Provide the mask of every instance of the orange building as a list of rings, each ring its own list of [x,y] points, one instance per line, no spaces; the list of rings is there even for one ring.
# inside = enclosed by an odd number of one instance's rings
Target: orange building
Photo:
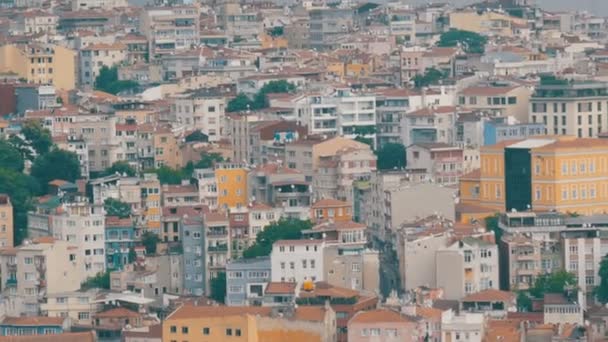
[[[245,208],[248,204],[248,193],[247,180],[248,170],[243,165],[228,163],[217,164],[215,171],[218,199],[218,207],[223,209],[236,208]]]
[[[456,216],[459,221],[464,222],[485,217],[497,212],[533,210],[577,213],[584,215],[608,213],[608,140],[591,138],[577,138],[569,136],[560,136],[501,142],[495,145],[482,147],[480,153],[480,170],[464,175],[460,181],[460,202],[457,206]]]
[[[163,341],[172,342],[269,342],[323,342],[332,340],[331,328],[335,331],[335,314],[331,308],[297,308],[292,316],[278,317],[272,314],[273,309],[269,307],[258,307],[196,306],[186,304],[169,315],[162,325]]]
[[[333,199],[323,199],[314,203],[311,207],[311,217],[313,222],[318,222],[330,219],[334,221],[352,221],[352,206],[349,202]]]

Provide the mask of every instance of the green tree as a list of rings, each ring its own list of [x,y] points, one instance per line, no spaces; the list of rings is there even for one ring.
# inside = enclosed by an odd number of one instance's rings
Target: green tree
[[[227,105],[226,110],[229,112],[237,112],[244,111],[249,109],[253,109],[252,107],[253,105],[252,101],[244,94],[243,93],[239,93],[236,97],[230,100]]]
[[[378,159],[377,165],[379,170],[383,170],[402,169],[406,167],[406,150],[404,145],[400,143],[387,143],[379,150],[377,155]]]
[[[532,310],[532,301],[526,291],[519,291],[516,299],[517,303],[517,310],[520,312],[531,312]]]
[[[442,33],[439,40],[438,45],[440,47],[454,47],[460,45],[463,49],[466,53],[483,54],[485,50],[485,46],[487,41],[487,38],[477,33],[469,31],[452,29],[452,30]]]
[[[484,220],[485,224],[486,230],[491,231],[493,231],[495,235],[495,239],[497,242],[501,241],[501,240],[503,233],[498,224],[499,220],[499,214],[494,214],[496,215],[486,217]]]
[[[31,169],[31,175],[37,179],[43,191],[46,191],[49,182],[55,179],[61,179],[71,182],[75,182],[80,176],[80,166],[78,158],[75,153],[59,149],[56,148],[46,154],[38,156],[34,162]]]
[[[137,258],[137,255],[134,248],[132,246],[129,250],[128,258],[128,262],[131,263],[135,262]]]
[[[296,89],[295,85],[285,80],[277,80],[275,81],[271,81],[264,85],[258,92],[255,96],[253,102],[252,109],[262,109],[268,106],[267,98],[267,94],[274,93],[287,93],[292,91]]]
[[[222,155],[218,153],[203,153],[205,152],[201,153],[201,159],[196,163],[195,168],[200,169],[210,168],[214,166],[215,163],[220,163],[224,161],[224,159]]]
[[[151,255],[156,254],[157,247],[157,243],[161,241],[158,235],[150,231],[146,231],[142,234],[141,239],[141,241],[146,250],[146,254],[150,254]]]
[[[419,88],[426,87],[430,85],[434,85],[439,83],[439,81],[448,78],[449,74],[446,72],[441,71],[435,68],[427,68],[424,74],[420,74],[416,75],[413,79],[415,88]]]
[[[43,127],[39,121],[30,120],[25,122],[21,128],[21,132],[25,138],[25,139],[36,152],[39,155],[43,155],[49,152],[53,144],[51,134],[49,130]]]
[[[19,149],[14,146],[5,140],[0,140],[0,168],[7,169],[19,172],[22,172],[24,168],[24,160],[22,154]]]
[[[104,202],[104,209],[106,213],[106,216],[116,216],[120,218],[127,218],[131,216],[131,207],[129,204],[113,198],[107,198]]]
[[[595,289],[595,294],[597,299],[600,303],[604,304],[608,303],[608,255],[605,255],[601,261],[599,270],[598,274],[600,277],[600,284]]]
[[[114,163],[102,173],[105,175],[112,175],[117,173],[121,175],[125,174],[129,177],[133,177],[137,175],[137,173],[135,169],[126,161],[118,161]]]
[[[20,245],[23,239],[27,237],[27,212],[33,209],[33,195],[40,192],[38,183],[35,179],[20,172],[4,168],[0,168],[0,193],[7,194],[10,198],[13,208],[14,240],[14,246]]]
[[[110,276],[111,270],[107,270],[107,271],[102,273],[102,272],[98,273],[97,275],[93,277],[89,277],[85,282],[81,284],[81,288],[86,289],[97,288],[106,289],[110,289]]]
[[[274,26],[276,27],[272,27],[269,31],[269,34],[274,37],[281,36],[284,34],[284,28],[281,26]]]
[[[17,149],[22,157],[27,160],[32,161],[34,160],[34,150],[27,141],[16,135],[11,135],[8,140],[8,141],[13,147]]]
[[[374,147],[374,143],[373,138],[367,138],[363,136],[359,135],[358,135],[352,140],[356,140],[355,141],[369,145],[372,150]]]
[[[211,279],[210,284],[211,289],[211,293],[210,297],[214,300],[220,303],[224,303],[226,295],[226,272],[220,272],[217,276]]]
[[[157,174],[160,184],[171,184],[176,185],[181,184],[182,179],[187,179],[190,175],[184,175],[182,170],[176,170],[164,165],[159,168],[153,171]]]
[[[208,136],[203,133],[199,130],[195,130],[195,131],[188,135],[185,139],[186,142],[208,142]]]
[[[290,239],[288,240],[299,239],[302,237],[302,230],[311,229],[313,224],[309,221],[290,218],[281,218],[280,220],[265,227],[256,237],[256,242],[243,252],[243,257],[248,259],[257,257],[270,255],[273,243],[279,240]]]
[[[530,289],[530,293],[537,298],[541,298],[546,293],[558,293],[563,292],[567,285],[576,285],[575,276],[571,273],[564,270],[560,270],[549,274],[543,274],[538,276],[534,282],[534,286]]]
[[[99,71],[99,75],[95,78],[95,89],[103,91],[115,95],[123,91],[129,90],[137,87],[138,83],[134,81],[128,80],[118,80],[118,70],[116,66],[108,67],[104,65]]]

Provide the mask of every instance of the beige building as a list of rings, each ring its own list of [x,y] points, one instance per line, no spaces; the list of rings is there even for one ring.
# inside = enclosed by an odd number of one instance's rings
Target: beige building
[[[333,245],[329,245],[325,247],[323,255],[324,261],[325,279],[329,284],[339,287],[379,294],[380,289],[379,270],[379,253],[365,248]]]
[[[153,136],[154,142],[155,155],[154,158],[154,166],[157,167],[165,166],[176,169],[181,167],[182,162],[181,153],[179,147],[178,140],[173,131],[167,127],[158,127]]]
[[[470,237],[466,237],[448,246],[437,251],[436,258],[436,270],[437,286],[444,289],[444,299],[459,300],[469,294],[489,289],[498,289],[499,285],[498,254],[498,249],[496,244],[489,243],[483,240]]]
[[[207,136],[210,142],[218,142],[222,136],[222,129],[225,112],[226,98],[226,94],[222,94],[220,88],[211,89],[205,88],[174,95],[171,99],[172,103],[171,108],[172,117],[176,120],[176,124],[184,127],[188,130],[198,130]]]
[[[102,309],[103,304],[96,302],[98,293],[97,289],[92,289],[94,290],[67,292],[46,295],[46,301],[40,304],[40,309],[43,316],[54,317],[69,317],[73,323],[80,325],[90,325],[92,320],[93,315]]]
[[[188,50],[194,46],[199,46],[200,23],[199,20],[199,10],[197,6],[175,6],[173,7],[151,7],[141,11],[139,20],[140,28],[140,32],[147,38],[150,43],[150,57],[154,56],[173,53],[180,50]]]
[[[32,44],[27,45],[8,45],[0,46],[0,73],[13,72],[18,74],[20,78],[25,78],[29,83],[44,84],[50,84],[61,90],[71,90],[76,87],[77,73],[77,52],[61,46],[49,44]]]
[[[107,44],[103,44],[92,44],[82,49],[80,53],[80,84],[87,88],[92,88],[99,73],[103,66],[110,67],[117,65],[126,61],[127,57],[127,46],[121,43]]]
[[[82,282],[86,280],[84,261],[80,256],[77,246],[69,242],[54,239],[50,237],[44,237],[25,242],[15,249],[4,250],[0,255],[0,264],[9,266],[0,270],[0,274],[3,280],[1,285],[2,292],[9,296],[18,296],[24,299],[26,313],[38,313],[40,301],[45,296],[68,291],[75,291],[79,289]]]
[[[13,208],[9,196],[5,194],[0,194],[0,247],[12,247],[14,243],[14,227]]]
[[[529,115],[529,122],[545,124],[547,135],[569,135],[581,137],[595,137],[608,128],[608,83],[587,81],[570,82],[566,80],[556,80],[552,82],[545,82],[541,80],[541,84],[535,88],[535,91],[530,100],[531,104]]]
[[[530,88],[523,86],[490,86],[478,85],[463,89],[459,94],[458,100],[458,104],[469,109],[486,111],[496,116],[507,117],[511,116],[522,122],[528,122],[529,105],[532,92]]]
[[[501,13],[488,11],[480,14],[475,10],[468,10],[454,11],[449,14],[449,18],[450,28],[474,32],[480,34],[494,36],[510,37],[514,35],[514,26],[519,26],[526,25],[527,23],[526,19],[514,17]]]
[[[392,342],[412,342],[424,339],[422,332],[418,327],[417,319],[394,311],[383,309],[378,309],[374,310],[357,312],[348,322],[348,342],[373,342],[377,341]]]

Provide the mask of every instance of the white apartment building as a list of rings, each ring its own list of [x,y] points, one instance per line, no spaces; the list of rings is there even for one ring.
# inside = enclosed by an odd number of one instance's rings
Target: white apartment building
[[[489,289],[499,289],[498,249],[496,244],[492,244],[480,239],[468,237],[455,242],[451,245],[437,251],[436,260],[436,269],[437,287],[444,288],[444,299],[459,300],[469,294]]]
[[[266,204],[259,202],[253,202],[248,205],[249,223],[249,236],[253,243],[258,233],[262,231],[264,228],[280,219],[282,215],[282,208],[278,207],[272,207]]]
[[[12,251],[7,251],[1,254],[2,264],[8,266],[0,268],[0,274],[3,280],[2,285],[2,292],[9,297],[16,296],[23,298],[26,313],[32,315],[38,315],[41,298],[46,296],[67,291],[75,291],[79,289],[81,284],[86,278],[84,271],[84,266],[79,254],[77,245],[64,241],[56,240],[50,237],[45,237],[32,240],[26,240],[23,244]]]
[[[300,284],[307,280],[316,281],[324,281],[324,271],[323,258],[325,244],[323,240],[280,240],[274,243],[271,255],[271,280],[274,282],[295,282]]]
[[[458,111],[457,107],[453,106],[442,106],[438,107],[432,106],[409,112],[402,121],[402,142],[406,147],[417,143],[439,143],[454,144],[456,136],[455,127]]]
[[[426,286],[432,288],[436,288],[436,273],[431,271],[436,267],[436,254],[438,250],[446,247],[449,240],[449,235],[447,231],[436,233],[429,233],[410,231],[406,229],[400,231],[397,248],[397,254],[399,258],[399,266],[403,289],[407,291],[413,290],[421,286]]]
[[[92,289],[87,291],[71,291],[46,295],[46,302],[40,304],[40,309],[43,316],[54,317],[68,317],[75,323],[82,325],[90,325],[93,315],[102,309],[103,303],[97,303],[98,289]]]
[[[199,130],[208,137],[210,142],[215,142],[219,141],[222,135],[222,128],[225,112],[226,101],[224,95],[217,90],[202,88],[197,90],[180,94],[174,95],[172,99],[171,112],[178,126],[182,126],[188,130]]]
[[[121,43],[107,44],[92,44],[82,49],[80,53],[80,73],[81,77],[80,82],[82,86],[89,87],[94,86],[95,81],[100,72],[100,70],[103,66],[110,67],[117,65],[127,60],[127,46]]]
[[[206,205],[212,210],[216,210],[218,207],[218,201],[217,203],[218,195],[217,182],[214,170],[212,169],[195,169],[193,177],[197,183],[197,187],[199,195],[199,200],[201,204]]]
[[[156,7],[148,8],[142,11],[139,22],[140,24],[139,31],[146,37],[150,43],[150,56],[155,56],[170,53],[181,50],[187,50],[194,46],[199,45],[199,35],[200,31],[199,10],[196,6],[176,6],[172,7]]]
[[[452,309],[442,312],[441,323],[441,341],[455,341],[478,342],[482,341],[484,334],[485,318],[483,313],[470,313],[466,312],[456,315]]]
[[[58,16],[53,14],[38,10],[34,10],[23,13],[23,33],[29,34],[34,33],[42,33],[55,34],[57,30],[57,25],[59,20]],[[17,22],[20,24],[22,22]]]
[[[608,251],[608,241],[602,241],[599,236],[591,237],[572,237],[564,236],[562,239],[564,266],[565,270],[574,274],[578,282],[576,285],[585,294],[591,294],[596,286],[600,284],[600,278],[598,274],[601,261]]]
[[[71,3],[72,7],[72,11],[84,10],[93,9],[112,10],[112,9],[124,7],[128,7],[128,3],[127,0],[72,0]]]

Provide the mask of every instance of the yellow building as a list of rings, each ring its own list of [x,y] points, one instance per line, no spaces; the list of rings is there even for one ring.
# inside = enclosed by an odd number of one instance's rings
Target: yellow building
[[[155,233],[159,236],[161,235],[161,222],[160,218],[161,216],[161,186],[156,174],[144,174],[144,178],[140,183],[140,189],[142,196],[143,216],[145,220],[145,228]]]
[[[236,342],[240,341],[247,342],[323,342],[332,340],[331,328],[335,331],[335,315],[331,309],[322,307],[304,308],[298,308],[291,319],[272,317],[272,307],[258,307],[194,306],[186,304],[169,315],[162,325],[163,342]],[[333,327],[331,318],[333,318]]]
[[[28,45],[8,45],[0,46],[0,73],[5,72],[13,72],[24,78],[30,83],[54,85],[57,89],[64,90],[71,90],[75,88],[77,76],[77,55],[75,51],[61,46],[48,44],[32,44]]]
[[[14,241],[13,243],[14,233],[13,208],[9,196],[5,194],[0,194],[0,247],[13,247]]]
[[[274,37],[265,33],[264,33],[259,36],[259,37],[262,49],[271,48],[287,48],[288,46],[288,41],[286,38],[282,37]]]
[[[460,182],[460,202],[457,208],[457,216],[462,223],[474,218],[478,219],[494,212],[532,209],[536,211],[553,210],[587,215],[608,213],[608,140],[589,138],[577,138],[569,136],[539,138],[505,142],[495,145],[483,147],[480,152],[480,170],[464,176]]]
[[[485,35],[496,35],[506,37],[510,37],[514,35],[513,25],[528,25],[525,19],[514,17],[505,14],[488,11],[479,14],[476,10],[452,11],[449,15],[450,28],[469,31]]]
[[[248,193],[247,180],[248,170],[243,166],[239,164],[224,163],[222,164],[218,164],[215,171],[218,199],[218,207],[226,209],[231,208],[237,208],[246,207],[248,203]]]

